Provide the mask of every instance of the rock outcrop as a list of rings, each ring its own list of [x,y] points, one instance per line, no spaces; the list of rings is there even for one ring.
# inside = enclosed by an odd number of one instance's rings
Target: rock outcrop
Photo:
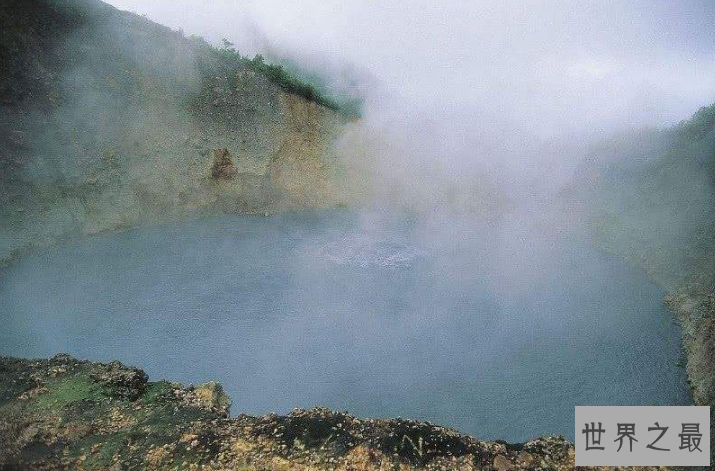
[[[481,441],[429,423],[401,419],[385,420],[359,419],[345,413],[325,409],[295,410],[288,415],[246,416],[227,418],[229,400],[217,382],[188,388],[176,383],[148,382],[143,371],[114,362],[108,364],[79,361],[64,354],[46,360],[0,359],[0,469],[55,470],[163,470],[176,469],[215,470],[407,471],[418,470],[570,470],[574,468],[573,446],[560,437],[547,437],[520,444]]]
[[[686,367],[695,403],[699,405],[715,405],[715,293],[686,289],[677,293],[667,295],[665,299],[667,304],[676,314],[682,326],[684,346],[688,356]]]
[[[215,180],[231,180],[236,176],[237,172],[233,157],[227,149],[223,148],[224,149],[215,149],[213,152],[213,164],[211,170],[211,177]]]
[[[231,50],[219,50],[200,39],[183,35],[132,13],[120,11],[98,0],[9,0],[0,5],[0,149],[0,261],[29,246],[42,245],[106,231],[217,214],[264,213],[311,207],[328,207],[340,203],[336,190],[336,162],[332,147],[347,119],[312,94],[292,91],[273,76]]]

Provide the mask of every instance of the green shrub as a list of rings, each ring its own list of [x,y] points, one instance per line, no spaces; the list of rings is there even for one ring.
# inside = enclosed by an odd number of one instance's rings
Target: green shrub
[[[266,63],[264,57],[259,54],[252,59],[241,55],[227,39],[222,39],[222,47],[216,50],[223,63],[230,68],[247,67],[260,73],[289,93],[297,95],[326,107],[337,112],[343,112],[340,105],[334,100],[328,97],[314,86],[302,80],[291,73],[280,65],[270,64]],[[355,114],[354,109],[349,109],[348,114]]]
[[[695,140],[703,139],[704,138],[715,133],[715,105],[711,105],[700,109],[688,120],[681,122],[678,126],[678,130],[688,138]]]

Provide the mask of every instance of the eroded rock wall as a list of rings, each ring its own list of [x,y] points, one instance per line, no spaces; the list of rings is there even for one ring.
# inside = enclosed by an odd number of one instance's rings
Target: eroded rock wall
[[[55,1],[51,0],[10,1],[0,9],[0,58],[7,69],[15,72],[0,79],[0,260],[23,248],[144,224],[218,214],[262,213],[307,207],[324,207],[336,204],[332,144],[341,131],[345,120],[335,111],[303,97],[289,93],[265,75],[195,39],[94,0]],[[213,151],[225,148],[232,160],[231,178],[213,178]]]

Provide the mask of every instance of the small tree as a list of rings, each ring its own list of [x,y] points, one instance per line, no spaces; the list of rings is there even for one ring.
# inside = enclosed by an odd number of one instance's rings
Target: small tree
[[[234,44],[225,38],[224,37],[221,41],[223,46],[223,49],[235,53],[236,51],[234,47]]]
[[[256,54],[252,61],[254,66],[259,69],[263,68],[265,64],[265,60],[263,56],[260,54]]]

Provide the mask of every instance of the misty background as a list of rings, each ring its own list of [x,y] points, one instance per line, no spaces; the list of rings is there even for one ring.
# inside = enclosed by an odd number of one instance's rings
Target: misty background
[[[216,1],[208,3],[184,0],[169,3],[157,1],[114,0],[109,3],[218,44],[223,37],[232,41],[243,54],[261,53],[274,60],[289,60],[325,75],[333,88],[364,97],[364,119],[344,136],[344,159],[368,174],[373,185],[368,191],[405,201],[472,200],[475,192],[492,194],[493,200],[505,198],[528,201],[550,195],[568,181],[590,145],[625,129],[671,125],[685,119],[702,106],[715,101],[715,29],[715,5],[705,0],[581,2],[558,0],[531,2],[432,2],[412,0],[407,2],[352,2]],[[459,195],[449,195],[444,182],[456,183]]]
[[[22,203],[7,219],[31,226],[0,238],[11,249],[27,239],[42,247],[73,233],[92,237],[80,243],[47,249],[18,262],[0,278],[1,353],[32,357],[67,351],[85,358],[114,359],[145,365],[152,376],[183,380],[220,379],[235,399],[235,412],[259,413],[322,404],[367,416],[404,415],[438,421],[480,435],[524,440],[539,433],[571,432],[574,403],[688,403],[690,399],[679,357],[680,332],[662,303],[663,285],[677,285],[684,277],[662,272],[661,267],[688,267],[703,256],[713,205],[711,165],[715,108],[680,126],[663,130],[715,100],[714,7],[703,2],[487,2],[457,3],[400,2],[282,3],[272,2],[116,1],[113,6],[143,14],[184,34],[88,2],[89,28],[77,28],[57,51],[59,87],[69,98],[42,121],[33,113],[21,114],[30,124],[15,147],[35,159],[22,166],[32,183],[61,182],[29,211]],[[363,98],[363,118],[350,121],[299,97],[279,94],[278,87],[244,63],[235,71],[216,58],[236,57],[230,49],[214,50],[191,35],[201,35],[218,47],[226,37],[244,57],[256,54],[318,76],[335,95]],[[340,158],[347,210],[314,212],[268,204],[272,177],[296,178],[314,202],[343,205],[317,191],[325,180],[299,164],[270,174],[284,142],[293,150],[277,160],[303,162],[312,155],[319,170],[324,148],[303,145],[329,142],[338,133],[338,143],[326,153]],[[250,192],[220,193],[226,182],[210,181],[211,149],[229,148]],[[597,226],[598,242],[569,229],[570,215]],[[549,212],[554,195],[560,195],[568,212]],[[30,187],[7,197],[11,202],[39,192]],[[586,363],[587,354],[603,345],[600,357]],[[257,195],[256,205],[236,203]],[[192,217],[224,216],[179,223]],[[697,242],[693,255],[682,247]]]

